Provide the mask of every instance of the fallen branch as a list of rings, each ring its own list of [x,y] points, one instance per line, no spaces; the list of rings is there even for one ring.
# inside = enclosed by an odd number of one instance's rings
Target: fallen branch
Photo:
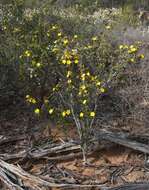
[[[76,145],[75,143],[71,143],[67,142],[68,143],[57,144],[51,148],[48,147],[48,146],[37,149],[31,149],[28,153],[30,157],[34,159],[38,158],[39,159],[45,157],[46,155],[61,154],[67,152],[69,152],[79,150],[81,149],[80,145]]]
[[[145,144],[132,140],[124,134],[120,133],[119,134],[104,130],[101,131],[100,130],[98,134],[96,130],[95,139],[96,141],[97,139],[100,143],[101,140],[111,141],[110,142],[124,146],[128,148],[130,148],[134,150],[139,151],[144,153],[149,154],[149,146]]]
[[[108,189],[109,190],[149,190],[149,183],[138,183],[140,184],[137,183],[135,184],[128,184],[121,186]]]
[[[25,136],[21,135],[23,136],[7,136],[9,137],[4,136],[0,136],[0,145],[2,145],[6,143],[10,143],[22,140],[26,139]]]
[[[4,160],[4,161],[17,159],[32,160],[45,159],[53,161],[62,161],[77,158],[82,156],[81,146],[76,144],[77,143],[70,142],[66,142],[68,143],[52,144],[46,145],[41,147],[30,149],[32,150],[25,151],[25,150],[18,153],[12,154],[4,153],[6,154],[0,154],[0,159]],[[106,147],[106,143],[102,143],[102,146],[100,143],[100,145],[96,143],[92,149],[93,150],[89,151],[88,155],[91,155],[93,152],[101,150]]]
[[[10,180],[6,174],[5,170],[1,168],[0,173],[0,179],[6,186],[8,188],[12,190],[17,190],[15,189],[19,190],[23,190],[20,186],[15,184]]]
[[[16,159],[25,158],[27,154],[27,151],[20,151],[22,152],[11,154],[6,153],[4,154],[0,154],[0,159],[7,161],[8,160],[12,160]]]
[[[27,151],[23,151],[15,154],[10,154],[4,153],[6,154],[0,154],[0,157],[1,159],[6,161],[7,160],[25,158],[37,160],[35,159],[45,159],[58,161],[62,160],[66,160],[82,156],[81,149],[80,145],[75,144],[77,143],[69,142],[65,142],[67,143],[62,143],[58,144],[58,143],[49,144],[44,146],[31,149]],[[147,144],[141,143],[133,140],[129,138],[129,137],[122,133],[115,133],[108,131],[104,130],[97,132],[96,130],[95,139],[92,141],[97,141],[99,142],[97,147],[93,147],[93,149],[91,152],[91,153],[97,150],[100,150],[106,147],[106,145],[105,143],[101,143],[101,141],[103,141],[107,142],[107,141],[124,146],[132,149],[138,151],[149,154],[149,148]]]
[[[41,159],[48,156],[49,157],[55,156],[57,155],[61,155],[65,154],[66,155],[72,152],[80,151],[81,149],[80,145],[76,145],[75,143],[68,142],[66,143],[55,144],[51,144],[44,146],[40,147],[31,149],[29,150],[25,150],[18,153],[13,154],[9,154],[5,153],[6,154],[0,154],[0,157],[1,159],[7,161],[5,160],[18,159],[22,158],[37,159]]]
[[[43,186],[44,187],[56,187],[60,188],[65,187],[74,188],[81,187],[79,188],[90,187],[99,187],[102,189],[100,190],[104,190],[106,189],[103,185],[99,184],[87,184],[89,185],[74,184],[56,183],[41,179],[41,178],[30,174],[25,171],[20,167],[16,166],[12,164],[8,164],[8,163],[2,160],[0,160],[0,178],[3,183],[11,190],[17,190],[15,189],[22,190],[26,187],[27,187],[34,190],[41,190]],[[15,178],[18,180],[13,180],[14,181],[13,183],[11,179],[12,179],[12,175],[16,177]],[[23,187],[21,187],[21,184],[23,184]],[[21,181],[21,183],[18,182]]]

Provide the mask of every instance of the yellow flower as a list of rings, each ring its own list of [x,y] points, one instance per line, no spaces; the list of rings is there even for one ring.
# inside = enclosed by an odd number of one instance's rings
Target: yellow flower
[[[100,88],[100,90],[103,94],[105,91],[105,89],[103,88],[104,87]]]
[[[86,98],[85,101],[84,99],[82,103],[85,105],[87,102]]]
[[[50,109],[49,110],[49,114],[52,114],[54,111],[54,109],[52,108]]]
[[[74,35],[74,38],[77,39],[79,37],[76,35]]]
[[[85,74],[84,72],[81,76],[82,81],[86,80],[85,79]]]
[[[131,52],[136,52],[137,51],[137,47],[136,49],[135,47],[131,49]]]
[[[85,90],[84,89],[84,93],[87,93],[89,91]]]
[[[139,57],[139,58],[144,59],[145,57],[145,55],[144,54],[140,54]]]
[[[75,64],[78,64],[79,62],[78,58],[77,60],[76,58],[74,61]]]
[[[70,79],[66,82],[69,84],[73,83],[72,82],[72,80]]]
[[[66,109],[66,114],[69,115],[70,115],[71,111],[68,109],[67,111]]]
[[[90,72],[87,72],[86,75],[89,76],[90,76]]]
[[[131,62],[133,63],[135,61],[134,58],[131,58],[130,61]]]
[[[94,75],[93,77],[92,75],[91,80],[94,81],[95,79]]]
[[[100,86],[101,84],[101,82],[99,80],[96,84],[96,86]]]
[[[80,88],[80,89],[85,90],[86,88],[86,86],[85,85],[81,85]]]
[[[137,50],[137,48],[132,45],[129,47],[131,47],[128,51],[128,53],[135,53]]]
[[[60,33],[57,34],[58,37],[61,37],[62,35],[61,31]]]
[[[24,54],[26,55],[24,56],[30,57],[31,56],[31,52],[28,50],[26,50]]]
[[[31,101],[31,103],[36,104],[37,102],[35,98],[32,98]]]
[[[3,26],[3,29],[6,30],[8,28],[5,26]]]
[[[137,41],[137,45],[138,43],[140,46],[141,42],[142,41]]]
[[[66,64],[67,61],[63,59],[62,62],[64,64]]]
[[[28,98],[30,99],[27,99],[27,102],[32,103],[32,98]]]
[[[88,45],[87,48],[90,49],[93,47],[90,45]]]
[[[70,59],[72,57],[70,52],[69,52],[67,49],[64,53],[65,58]]]
[[[40,109],[38,108],[37,107],[34,111],[35,114],[40,114]]]
[[[97,39],[96,35],[95,37],[92,37],[92,41],[96,41]]]
[[[80,112],[80,116],[79,114],[80,118],[82,118],[84,117],[84,113],[82,112]]]
[[[111,27],[112,26],[108,25],[106,27],[107,30],[111,29]]]
[[[77,54],[77,49],[72,49],[72,54],[75,55]]]
[[[57,89],[57,86],[56,86],[52,88],[52,90],[54,93]]]
[[[123,45],[119,45],[119,49],[123,49],[125,47]]]
[[[69,78],[72,74],[72,72],[70,71],[68,71],[66,77]]]
[[[69,39],[65,39],[63,42],[64,45],[67,45],[69,41],[67,40]]]
[[[64,110],[62,113],[63,118],[64,117],[66,116],[66,112]]]
[[[36,65],[38,68],[41,67],[41,63],[37,63]]]
[[[95,112],[90,112],[90,117],[95,117]]]
[[[26,95],[26,99],[30,98],[30,95]]]
[[[31,97],[30,95],[26,95],[26,101],[30,103],[35,104],[37,103],[36,99]]]
[[[66,64],[67,62],[67,65],[69,65],[71,64],[71,60],[67,60]]]
[[[134,48],[134,45],[130,45],[130,49]]]
[[[51,27],[53,28],[51,29],[56,30],[57,28],[57,26],[55,25]]]

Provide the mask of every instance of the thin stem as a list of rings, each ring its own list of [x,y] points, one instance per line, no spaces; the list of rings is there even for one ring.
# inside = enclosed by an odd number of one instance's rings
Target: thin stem
[[[70,106],[73,117],[74,120],[76,124],[77,129],[79,134],[80,140],[82,139],[81,129],[81,125],[78,118],[77,118],[75,114],[72,106]]]
[[[94,113],[95,111],[95,114],[98,106],[97,102],[98,100],[98,96],[95,101]],[[89,128],[90,130],[92,128],[95,118],[94,116],[93,119],[91,121]]]

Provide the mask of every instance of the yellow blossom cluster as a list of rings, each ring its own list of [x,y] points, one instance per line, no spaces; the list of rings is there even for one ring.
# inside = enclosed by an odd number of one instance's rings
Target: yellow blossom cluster
[[[31,56],[31,51],[27,50],[24,52],[24,56],[29,57]]]
[[[129,54],[136,53],[138,51],[138,47],[134,45],[125,45],[121,44],[120,46],[119,44],[119,49],[122,50],[126,50],[126,48]]]
[[[52,89],[53,92],[57,91],[59,87],[59,84],[56,84]]]
[[[141,54],[137,56],[141,59],[144,59],[145,57],[145,55],[143,54]]]
[[[64,117],[65,117],[70,115],[71,113],[70,109],[66,109],[68,110],[65,110],[61,113],[63,118]]]
[[[63,44],[66,45],[70,42],[69,41],[66,37],[63,41]]]
[[[50,108],[48,111],[50,115],[53,114],[54,110],[54,108]]]
[[[121,50],[125,50],[125,52],[129,55],[125,55],[128,56],[128,62],[131,63],[137,63],[139,59],[143,59],[145,58],[144,54],[139,54],[139,48],[141,45],[141,43],[139,42],[135,43],[137,44],[126,45],[122,45],[124,44],[119,45],[119,49]]]
[[[132,54],[130,53],[136,53],[138,49],[138,48],[133,45],[130,45],[128,51],[128,53]]]
[[[26,101],[30,103],[35,104],[37,103],[36,99],[30,96],[31,95],[26,95]]]
[[[71,65],[73,63],[78,64],[79,62],[79,57],[76,52],[76,50],[71,50],[73,51],[66,50],[62,56],[61,59],[61,63],[65,65]]]
[[[112,29],[111,28],[110,24],[109,26],[108,24],[105,28],[108,30]]]
[[[97,39],[97,36],[93,36],[95,37],[92,37],[92,41],[97,41],[98,37]]]
[[[94,111],[90,111],[92,112],[89,112],[89,116],[93,118],[95,117],[96,113]],[[82,118],[86,115],[82,112],[80,112],[79,115],[80,118]]]
[[[35,114],[39,115],[40,113],[40,109],[38,108],[37,107],[34,111]]]

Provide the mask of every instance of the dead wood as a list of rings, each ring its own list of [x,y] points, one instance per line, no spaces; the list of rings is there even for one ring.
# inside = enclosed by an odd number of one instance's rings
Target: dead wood
[[[77,144],[69,142],[67,143],[55,144],[54,146],[50,147],[47,146],[47,145],[44,147],[36,149],[31,149],[28,153],[30,157],[35,159],[37,158],[39,159],[44,157],[48,155],[58,154],[65,153],[73,151],[79,150],[81,149],[80,145],[75,145]]]
[[[141,143],[133,140],[131,139],[126,135],[122,133],[120,134],[121,133],[117,133],[119,134],[115,133],[105,130],[104,130],[97,132],[96,130],[95,139],[96,141],[97,139],[100,143],[101,140],[111,141],[110,142],[121,145],[134,150],[139,151],[143,153],[149,154],[149,146],[146,144]]]
[[[90,187],[99,187],[103,189],[104,190],[105,188],[103,185],[99,184],[90,184],[86,185],[66,183],[54,183],[54,179],[53,178],[53,182],[41,179],[41,178],[30,174],[23,170],[20,166],[16,166],[12,164],[8,164],[8,163],[2,160],[0,160],[0,178],[3,183],[11,190],[15,190],[17,189],[22,190],[26,187],[28,187],[33,190],[41,190],[44,186],[45,188],[54,187],[58,187],[60,188],[65,187],[74,188],[81,187],[79,188]],[[16,178],[14,179],[12,181],[12,178]]]
[[[13,159],[27,158],[31,160],[41,159],[56,160],[54,161],[66,160],[82,156],[81,149],[80,145],[77,144],[73,142],[66,142],[62,143],[58,143],[46,144],[46,145],[35,148],[30,149],[28,150],[13,154],[9,154],[5,153],[6,154],[0,154],[0,158],[5,161]],[[95,139],[92,141],[99,141],[98,145],[93,147],[91,153],[98,150],[98,151],[106,147],[106,143],[104,143],[108,141],[117,144],[130,148],[134,150],[149,154],[149,148],[147,144],[142,143],[138,142],[135,140],[133,140],[126,135],[122,133],[116,133],[105,130],[100,130],[98,133],[96,130]]]
[[[16,184],[15,184],[10,180],[5,172],[5,170],[1,168],[0,173],[0,180],[4,183],[7,188],[14,190],[23,190],[21,187]]]
[[[0,145],[7,143],[10,143],[22,140],[26,139],[27,138],[23,135],[21,136],[7,136],[9,137],[4,136],[0,136]]]
[[[80,157],[82,157],[82,155],[81,146],[73,142],[62,142],[64,143],[60,143],[46,144],[45,146],[34,148],[27,150],[22,151],[17,153],[11,154],[6,153],[4,154],[0,154],[0,159],[4,160],[5,161],[10,160],[14,160],[21,159],[21,162],[18,163],[22,163],[27,160],[35,160],[44,159],[52,161],[64,161]],[[95,145],[95,142],[93,148],[86,154],[91,155],[93,152],[101,150],[106,147],[107,147],[107,143],[105,142],[99,145],[97,142]]]
[[[65,142],[63,143],[57,143],[47,144],[43,146],[35,148],[30,149],[28,150],[13,154],[9,154],[5,153],[6,154],[0,154],[0,158],[5,161],[13,159],[27,158],[29,160],[45,159],[59,161],[71,159],[82,156],[81,149],[80,145],[77,144],[73,142]],[[110,142],[121,145],[134,150],[139,151],[143,153],[149,154],[149,148],[147,144],[141,143],[131,139],[128,135],[126,135],[123,133],[116,133],[105,130],[102,130],[98,132],[96,131],[95,137],[93,141],[97,141],[99,142],[96,146],[92,146],[92,150],[89,154],[93,152],[98,150],[99,151],[104,148],[106,148],[107,144],[105,142],[109,141]]]
[[[81,149],[80,145],[76,145],[75,143],[67,142],[68,143],[63,143],[55,144],[57,143],[46,145],[41,147],[33,148],[29,150],[25,150],[18,153],[12,154],[4,153],[6,154],[0,154],[0,157],[1,159],[7,161],[5,160],[18,159],[22,158],[35,159],[43,159],[48,157],[49,159],[53,160],[57,159],[58,161],[62,155],[65,155],[67,157],[68,154],[74,152],[77,154],[78,151],[79,153]],[[76,155],[74,155],[69,156],[72,157]],[[51,158],[54,157],[53,159]]]
[[[5,160],[5,161],[8,160],[12,160],[16,159],[25,158],[27,154],[27,151],[22,151],[17,153],[11,154],[6,153],[4,154],[0,154],[0,159]]]
[[[143,184],[139,183],[141,184],[135,183],[137,184],[129,184],[121,186],[108,189],[109,190],[149,190],[149,183],[141,183]]]

